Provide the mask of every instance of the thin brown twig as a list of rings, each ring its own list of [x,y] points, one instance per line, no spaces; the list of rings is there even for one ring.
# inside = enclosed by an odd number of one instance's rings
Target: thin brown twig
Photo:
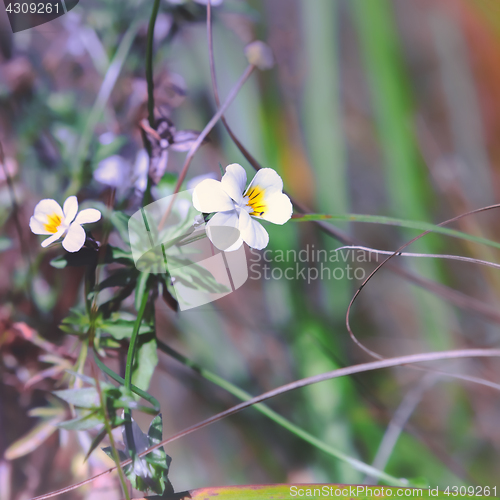
[[[196,152],[209,133],[235,98],[256,67],[251,64],[250,63],[232,89],[229,95],[224,103],[208,123],[200,134],[188,153],[175,187],[172,200],[167,210],[163,215],[157,230],[161,230],[165,223],[169,215],[176,196],[185,178],[191,162]]]
[[[500,349],[467,349],[415,354],[374,361],[337,369],[289,383],[255,397],[232,407],[186,429],[162,441],[156,445],[138,454],[138,456],[142,457],[161,447],[232,415],[249,407],[290,391],[327,380],[364,372],[404,365],[448,359],[453,359],[483,357],[500,357]],[[78,488],[114,471],[117,467],[113,467],[101,473],[76,484],[53,492],[48,494],[36,497],[30,500],[46,500],[71,491]],[[121,463],[122,467],[130,464],[133,460],[129,459]]]

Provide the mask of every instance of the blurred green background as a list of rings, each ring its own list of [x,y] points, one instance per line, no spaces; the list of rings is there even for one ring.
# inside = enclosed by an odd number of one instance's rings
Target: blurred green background
[[[214,53],[219,92],[223,101],[247,65],[243,48],[254,39],[266,40],[277,61],[272,70],[254,73],[225,115],[236,136],[262,165],[279,171],[288,192],[316,213],[380,215],[436,223],[497,200],[500,159],[500,5],[494,0],[260,0],[226,0],[213,7]],[[77,342],[57,328],[70,309],[82,303],[82,271],[76,268],[57,270],[48,264],[62,249],[43,250],[27,226],[34,207],[41,198],[53,198],[62,204],[68,189],[77,192],[82,206],[108,201],[111,183],[116,189],[115,206],[131,213],[139,207],[138,189],[145,176],[137,157],[143,145],[138,123],[148,115],[145,63],[147,29],[152,0],[82,0],[72,12],[50,23],[12,35],[4,10],[0,6],[0,138],[6,156],[0,172],[0,298],[0,498],[24,499],[88,477],[111,464],[100,450],[83,463],[91,439],[87,433],[56,432],[27,455],[12,461],[2,457],[6,449],[38,423],[27,411],[49,403],[48,392],[60,386],[59,374],[26,387],[26,382],[46,367],[39,348],[13,332],[13,323],[24,322],[45,338],[77,354]],[[300,428],[274,422],[252,408],[167,446],[173,460],[170,478],[176,490],[212,485],[291,482],[373,483],[377,481],[337,455],[344,454],[397,477],[430,486],[477,485],[500,487],[499,399],[494,389],[442,375],[401,367],[325,382],[272,399],[268,406]],[[157,337],[192,360],[254,396],[290,381],[371,359],[350,340],[345,324],[345,311],[360,279],[304,279],[294,270],[319,268],[319,262],[278,261],[279,250],[334,249],[342,244],[310,222],[289,222],[283,226],[266,226],[270,234],[269,259],[249,268],[249,280],[236,292],[212,304],[176,314],[159,298],[156,304]],[[396,265],[476,299],[463,309],[384,268],[363,291],[352,312],[352,328],[366,346],[386,357],[437,350],[498,346],[500,281],[493,270],[465,263],[399,258]],[[209,70],[205,6],[194,1],[174,2],[162,0],[154,37],[155,101],[179,129],[201,130],[216,111]],[[165,437],[237,403],[235,397],[163,352],[149,390],[162,404]],[[219,164],[242,163],[251,179],[254,172],[219,122],[195,157],[187,179],[210,172],[219,177]],[[393,251],[420,231],[375,224],[338,222],[337,227],[369,247]],[[457,254],[494,261],[498,252],[450,237],[431,235],[411,247],[409,251]],[[439,370],[499,381],[500,365],[493,359],[437,362],[431,365]],[[461,219],[453,228],[495,240],[500,236],[495,212]],[[121,498],[117,480],[111,476],[61,498]],[[170,152],[164,183],[172,182],[180,171],[186,153]],[[377,265],[373,262],[323,262],[330,269],[360,268],[364,277]],[[294,279],[259,278],[264,263],[283,272],[291,266]],[[7,180],[11,179],[18,206],[13,205]],[[146,429],[149,417],[137,414],[138,423]],[[257,251],[247,251],[249,261],[257,260]],[[15,226],[20,220],[22,241]],[[479,301],[484,311],[472,310]],[[34,274],[27,272],[31,258]]]

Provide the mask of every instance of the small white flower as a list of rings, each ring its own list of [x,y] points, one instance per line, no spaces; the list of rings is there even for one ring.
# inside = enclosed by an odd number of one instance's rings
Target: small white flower
[[[245,191],[247,178],[245,170],[238,164],[231,164],[226,167],[226,172],[221,181],[206,179],[196,186],[193,193],[193,205],[198,211],[206,213],[216,212],[207,225],[207,235],[216,246],[211,229],[219,226],[232,226],[239,230],[240,236],[238,240],[228,248],[222,248],[227,251],[237,250],[245,242],[251,247],[257,249],[264,249],[269,243],[269,234],[257,220],[262,219],[273,223],[282,225],[290,219],[292,214],[292,205],[288,196],[282,192],[283,184],[281,177],[272,169],[266,168],[259,170]]]
[[[45,235],[49,234],[53,235],[41,242],[41,247],[46,247],[50,244],[56,241],[65,235],[62,245],[69,252],[77,252],[82,248],[85,242],[86,236],[85,232],[81,225],[98,221],[101,217],[100,211],[92,208],[83,210],[77,215],[78,209],[78,202],[76,196],[69,196],[64,203],[63,208],[53,199],[43,199],[35,207],[34,214],[30,219],[30,227],[33,233]]]

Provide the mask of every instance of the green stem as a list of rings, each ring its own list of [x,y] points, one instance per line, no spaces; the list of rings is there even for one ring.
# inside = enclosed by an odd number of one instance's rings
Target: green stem
[[[160,4],[160,0],[155,0],[152,11],[148,28],[146,56],[146,76],[148,92],[148,118],[150,126],[154,127],[155,124],[154,119],[154,92],[153,69],[153,50],[154,32],[156,20]]]
[[[328,454],[349,464],[355,469],[377,477],[391,484],[405,484],[402,480],[388,474],[347,455],[322,441],[298,426],[294,424],[264,404],[257,404],[252,407],[303,440]],[[242,401],[247,401],[253,397],[250,394],[228,381],[214,373],[202,367],[176,351],[161,341],[157,340],[158,347],[161,351],[187,366],[207,380],[217,385],[230,393]]]
[[[325,220],[332,221],[346,221],[372,223],[387,225],[391,225],[420,230],[421,231],[429,231],[466,240],[500,249],[500,243],[484,238],[475,236],[459,231],[436,225],[431,223],[381,216],[377,216],[357,214],[336,215],[318,214],[307,214],[295,216],[290,220],[298,222],[315,221]]]
[[[152,396],[135,385],[131,384],[131,391],[138,395],[150,403],[153,407],[156,412],[160,412],[160,405],[157,399]],[[99,359],[98,355],[94,351],[94,358],[99,368],[110,377],[117,382],[125,386],[125,380],[117,374],[107,366]]]
[[[127,484],[121,464],[121,462],[112,433],[112,430],[107,410],[100,385],[97,376],[94,376],[99,397],[101,407],[103,414],[104,420],[104,424],[110,443],[114,460],[117,468],[120,481],[126,500],[130,500],[130,497],[128,489]]]
[[[126,388],[129,392],[132,392],[132,372],[133,362],[137,345],[139,331],[140,327],[144,314],[147,303],[148,297],[148,289],[146,289],[143,294],[141,300],[140,306],[138,312],[137,318],[135,322],[127,355],[125,377],[124,384]]]
[[[132,391],[132,374],[133,362],[137,345],[138,338],[140,327],[144,314],[148,300],[149,290],[146,288],[143,292],[140,305],[131,338],[127,355],[125,376],[124,385],[130,394]],[[136,452],[131,423],[132,419],[131,416],[131,412],[128,408],[124,413],[125,422],[125,431],[127,436],[127,440],[129,444],[129,454],[135,461]]]

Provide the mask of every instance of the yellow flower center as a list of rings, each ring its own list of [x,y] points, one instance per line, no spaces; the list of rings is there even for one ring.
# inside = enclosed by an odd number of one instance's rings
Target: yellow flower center
[[[61,224],[62,220],[60,216],[55,213],[47,216],[47,222],[44,226],[45,230],[51,233],[55,233],[59,230],[58,229]]]
[[[245,194],[248,198],[247,206],[249,206],[252,210],[249,214],[252,216],[263,216],[267,210],[267,206],[264,201],[265,194],[265,190],[258,186],[254,186]]]

